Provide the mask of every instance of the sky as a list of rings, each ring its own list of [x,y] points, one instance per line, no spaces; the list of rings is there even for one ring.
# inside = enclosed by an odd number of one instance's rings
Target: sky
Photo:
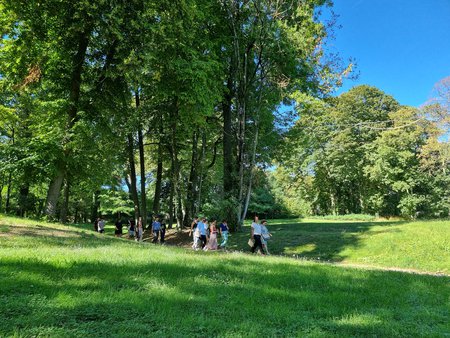
[[[344,92],[356,85],[363,84],[368,84],[376,87],[391,95],[403,105],[419,106],[431,98],[433,87],[439,80],[450,75],[450,0],[334,0],[333,11],[339,16],[336,23],[342,27],[334,31],[335,39],[328,42],[332,51],[338,52],[343,59],[354,58],[356,62],[359,76],[356,81],[346,80],[337,94]]]

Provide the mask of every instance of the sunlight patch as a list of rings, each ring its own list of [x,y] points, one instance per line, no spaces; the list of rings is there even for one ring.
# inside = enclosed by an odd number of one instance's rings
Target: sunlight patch
[[[367,313],[363,314],[353,313],[354,314],[349,314],[342,317],[333,321],[339,326],[343,325],[344,326],[358,326],[367,327],[382,324],[382,320],[381,320],[376,316],[372,314]]]
[[[313,252],[316,248],[317,247],[316,244],[305,244],[307,245],[302,245],[294,247],[291,247],[285,248],[284,253],[287,254],[292,254],[301,255],[307,253]]]

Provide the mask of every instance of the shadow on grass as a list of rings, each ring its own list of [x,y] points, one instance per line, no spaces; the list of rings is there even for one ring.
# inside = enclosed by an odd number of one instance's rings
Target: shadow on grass
[[[79,247],[94,248],[113,245],[118,245],[133,242],[125,241],[125,236],[122,239],[114,238],[113,233],[109,234],[99,234],[91,230],[83,231],[73,230],[69,227],[65,229],[36,225],[32,227],[18,227],[6,225],[0,225],[0,238],[5,237],[11,237],[11,241],[7,243],[16,248],[23,247],[30,248],[30,244],[37,247],[41,246],[56,247],[75,246]]]
[[[339,262],[345,259],[345,256],[341,254],[343,250],[350,247],[359,247],[362,236],[369,235],[373,235],[385,232],[395,232],[400,231],[397,227],[406,222],[324,222],[276,223],[271,226],[269,221],[269,230],[273,235],[268,244],[271,254],[293,256],[322,261]],[[242,232],[232,234],[232,240],[231,249],[249,251],[247,243],[250,233],[250,227],[246,226]],[[371,228],[382,226],[384,230],[374,232]]]
[[[124,265],[104,262],[74,262],[68,267],[57,267],[48,263],[31,260],[12,259],[0,263],[0,335],[99,336],[145,336],[152,335],[175,336],[245,336],[352,335],[399,336],[436,335],[444,333],[448,320],[449,279],[409,275],[395,272],[359,271],[314,265],[268,262],[252,258],[242,258],[238,260],[217,261],[191,255],[199,263],[188,267],[185,262],[176,263],[165,260]]]

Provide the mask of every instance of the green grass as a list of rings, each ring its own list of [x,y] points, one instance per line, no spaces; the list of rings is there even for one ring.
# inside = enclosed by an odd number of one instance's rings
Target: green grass
[[[269,221],[269,229],[273,235],[268,244],[271,253],[324,262],[367,265],[374,267],[410,269],[426,272],[450,274],[450,221],[417,221],[411,222],[401,221],[392,222],[386,221],[378,222],[327,221],[316,219],[288,220],[277,220]],[[248,250],[247,242],[250,231],[249,225],[245,225],[243,231],[232,236],[231,247],[235,249],[243,249]]]
[[[237,253],[194,252],[186,249],[142,244],[93,233],[82,228],[40,223],[0,217],[0,336],[30,337],[35,336],[68,337],[82,336],[139,337],[143,336],[198,337],[212,336],[227,337],[285,336],[289,337],[396,336],[446,336],[450,333],[449,320],[450,278],[387,271],[346,268],[280,257],[260,257]]]

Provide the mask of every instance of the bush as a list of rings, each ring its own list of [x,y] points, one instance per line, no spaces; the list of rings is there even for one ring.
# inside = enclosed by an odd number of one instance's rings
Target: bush
[[[344,215],[334,215],[316,216],[312,216],[307,218],[326,220],[333,220],[352,221],[367,221],[367,222],[371,221],[375,221],[377,218],[376,216],[367,214],[348,214]]]

